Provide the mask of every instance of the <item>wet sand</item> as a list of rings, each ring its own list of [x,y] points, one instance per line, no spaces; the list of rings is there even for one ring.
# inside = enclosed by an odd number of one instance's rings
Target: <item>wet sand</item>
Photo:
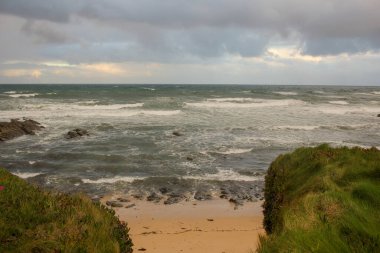
[[[127,205],[133,203],[137,206],[129,208],[122,207],[118,208],[114,208],[120,219],[127,222],[130,229],[130,235],[134,244],[134,252],[171,253],[180,252],[187,253],[243,253],[254,252],[258,243],[259,234],[265,234],[262,224],[263,217],[262,212],[262,202],[246,203],[237,209],[230,203],[224,200],[211,200],[209,201],[188,201],[170,205],[156,204],[144,201],[135,201],[125,204]]]

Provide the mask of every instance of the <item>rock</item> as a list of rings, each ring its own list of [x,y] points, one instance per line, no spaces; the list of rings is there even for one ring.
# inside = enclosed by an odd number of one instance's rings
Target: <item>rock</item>
[[[183,200],[185,198],[177,197],[169,197],[168,199],[164,201],[164,204],[167,205],[174,204],[179,202]]]
[[[183,134],[177,131],[174,131],[171,133],[175,136],[182,136]]]
[[[229,201],[230,202],[234,204],[236,205],[234,206],[243,205],[244,204],[243,200],[235,198],[230,198]]]
[[[210,192],[203,190],[197,190],[194,196],[194,199],[202,201],[203,200],[211,200],[212,198],[212,196]]]
[[[162,187],[158,189],[160,190],[159,191],[163,194],[165,194],[171,191],[172,190],[167,187]]]
[[[146,251],[146,249],[144,248],[139,248],[138,251]]]
[[[134,204],[129,204],[131,205],[128,205],[124,208],[131,208],[137,206]]]
[[[168,199],[164,201],[164,203],[165,205],[174,204],[179,202],[185,199],[186,198],[183,194],[179,193],[170,193]]]
[[[380,114],[378,114],[377,117],[380,117]]]
[[[188,157],[185,158],[189,161],[193,161],[194,159],[193,158],[188,156]]]
[[[124,206],[120,203],[116,201],[106,201],[106,205],[108,206],[115,207],[122,207]]]
[[[223,194],[222,193],[219,197],[223,199],[228,199],[228,195]]]
[[[24,118],[24,121],[20,121],[17,119],[13,119],[12,118],[10,122],[0,122],[0,142],[10,140],[17,137],[24,135],[35,135],[35,132],[40,130],[44,128],[44,127],[40,125],[41,124],[33,120]]]
[[[134,199],[142,200],[144,197],[142,193],[136,193],[131,195],[133,196],[132,197],[136,198]]]
[[[121,197],[117,198],[118,201],[121,202],[131,202],[126,198]]]
[[[162,198],[162,196],[160,196],[154,192],[147,197],[147,201],[155,202],[156,203],[160,202],[160,201]]]
[[[88,131],[83,129],[78,128],[73,130],[72,130],[67,133],[66,135],[66,139],[70,139],[84,136],[89,136],[89,135]]]

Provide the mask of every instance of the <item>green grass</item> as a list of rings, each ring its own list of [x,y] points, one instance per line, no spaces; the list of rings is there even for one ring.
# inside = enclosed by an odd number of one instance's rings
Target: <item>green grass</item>
[[[268,235],[260,238],[260,245],[258,251],[262,253],[267,252],[380,252],[380,151],[375,148],[368,149],[356,148],[332,148],[327,145],[322,145],[315,148],[300,148],[290,154],[280,155],[271,165],[266,176],[265,189],[264,216],[264,226]]]
[[[0,192],[0,252],[40,253],[45,252],[100,252],[118,252],[127,253],[132,252],[132,243],[128,235],[128,229],[126,225],[118,220],[113,211],[99,204],[94,203],[84,195],[71,195],[47,192],[29,184],[3,169],[0,169],[0,185],[5,187]]]

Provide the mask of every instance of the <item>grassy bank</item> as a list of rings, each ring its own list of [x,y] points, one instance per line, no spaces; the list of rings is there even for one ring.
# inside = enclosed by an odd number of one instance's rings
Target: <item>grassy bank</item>
[[[266,176],[264,214],[264,226],[269,236],[260,240],[261,244],[258,252],[380,252],[380,151],[374,148],[370,149],[354,148],[332,148],[326,145],[313,148],[301,148],[290,154],[279,156],[271,165]]]
[[[11,174],[4,169],[0,169],[0,205],[0,252],[89,252],[120,252],[127,253],[131,252],[132,243],[128,235],[128,229],[126,225],[121,223],[114,215],[113,211],[94,203],[86,197],[81,195],[77,195],[55,194],[43,191],[27,183],[23,180]]]

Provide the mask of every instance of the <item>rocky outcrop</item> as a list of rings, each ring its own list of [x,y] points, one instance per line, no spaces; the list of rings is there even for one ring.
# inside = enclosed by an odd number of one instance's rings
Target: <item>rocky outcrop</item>
[[[178,137],[184,135],[178,131],[173,131],[172,133],[173,135]]]
[[[71,139],[80,137],[85,136],[89,136],[89,134],[87,130],[78,128],[73,130],[72,130],[67,133],[65,137],[67,139]]]
[[[24,118],[23,121],[21,121],[17,119],[13,119],[12,118],[10,122],[0,122],[0,142],[10,140],[14,138],[19,137],[25,135],[35,135],[35,132],[40,130],[44,128],[44,127],[40,125],[41,124],[33,120]]]

